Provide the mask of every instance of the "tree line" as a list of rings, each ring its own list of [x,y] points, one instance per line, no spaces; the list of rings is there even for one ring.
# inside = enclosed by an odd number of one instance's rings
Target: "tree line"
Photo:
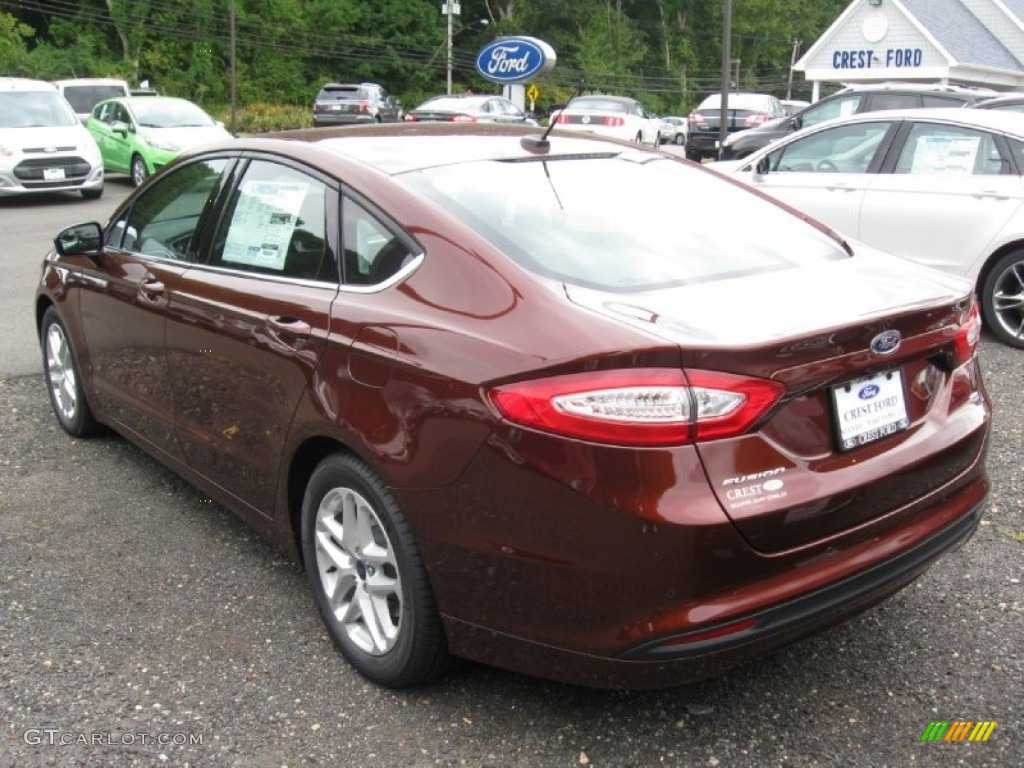
[[[95,76],[120,77],[134,84],[146,80],[161,92],[186,97],[215,110],[229,103],[233,58],[238,105],[275,104],[308,107],[323,81],[380,82],[410,107],[446,89],[447,27],[440,0],[0,0],[0,74],[47,79]],[[475,74],[475,52],[501,34],[531,35],[549,42],[558,54],[557,66],[539,85],[538,109],[563,101],[577,88],[638,96],[650,110],[663,114],[684,114],[706,95],[721,90],[723,3],[706,0],[461,0],[461,14],[453,17],[452,77],[455,91],[492,92],[496,87]],[[787,95],[791,62],[820,36],[848,4],[848,0],[733,0],[730,76],[736,88]],[[798,76],[792,84],[792,98],[806,97],[810,89]]]

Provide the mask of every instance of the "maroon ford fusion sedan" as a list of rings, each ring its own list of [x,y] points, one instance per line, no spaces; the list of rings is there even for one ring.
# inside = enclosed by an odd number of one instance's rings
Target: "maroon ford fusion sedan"
[[[984,463],[991,414],[976,358],[980,319],[968,283],[842,240],[793,211],[687,161],[625,143],[506,126],[402,125],[289,134],[211,146],[184,156],[134,193],[105,224],[82,224],[60,232],[45,262],[35,305],[49,393],[60,426],[76,437],[110,426],[225,504],[304,565],[323,620],[344,656],[368,679],[397,688],[436,678],[453,656],[583,685],[657,688],[704,677],[853,615],[906,585],[977,528],[988,486]]]

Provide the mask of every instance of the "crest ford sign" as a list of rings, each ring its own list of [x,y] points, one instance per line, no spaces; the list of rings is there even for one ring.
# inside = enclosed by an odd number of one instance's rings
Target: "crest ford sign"
[[[476,67],[479,74],[487,79],[500,84],[516,84],[535,79],[553,69],[556,59],[555,51],[544,41],[530,37],[513,37],[498,38],[480,50],[477,56]]]

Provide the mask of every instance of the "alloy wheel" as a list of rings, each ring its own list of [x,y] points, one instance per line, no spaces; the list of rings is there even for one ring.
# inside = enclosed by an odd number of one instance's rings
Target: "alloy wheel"
[[[367,653],[376,656],[387,654],[397,643],[401,629],[403,591],[394,549],[376,512],[365,498],[350,488],[331,489],[323,498],[317,510],[315,522],[315,550],[320,583],[333,615],[353,644]]]

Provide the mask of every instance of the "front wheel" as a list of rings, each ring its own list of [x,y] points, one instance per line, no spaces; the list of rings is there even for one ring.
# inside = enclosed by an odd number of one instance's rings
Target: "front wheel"
[[[982,310],[985,324],[1001,342],[1014,347],[1024,349],[1024,249],[1019,249],[1006,254],[996,262],[988,273],[981,287]]]
[[[682,133],[677,133],[674,138],[674,143],[679,146],[685,145],[685,137]]]
[[[389,490],[369,465],[350,455],[339,453],[325,458],[312,474],[305,493],[302,510],[302,548],[306,571],[320,613],[340,651],[363,676],[383,686],[398,688],[421,684],[440,676],[447,665],[448,656],[444,633],[427,574],[409,527]]]
[[[143,158],[139,155],[134,155],[131,162],[130,173],[133,184],[137,187],[143,183],[150,174]]]
[[[77,437],[87,437],[99,433],[100,427],[92,413],[86,398],[74,351],[71,346],[67,331],[56,310],[51,306],[44,313],[41,326],[41,339],[45,378],[52,407],[60,425],[68,434]]]

